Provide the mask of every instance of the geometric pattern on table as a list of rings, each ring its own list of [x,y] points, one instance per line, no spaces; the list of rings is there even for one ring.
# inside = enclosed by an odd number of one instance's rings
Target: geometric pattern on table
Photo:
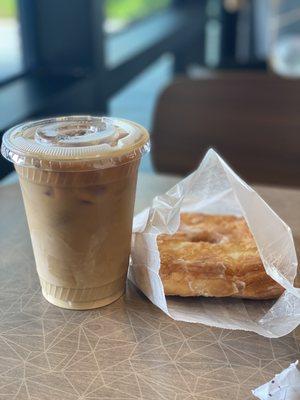
[[[0,400],[54,400],[112,399],[179,400],[241,400],[252,399],[251,390],[270,379],[277,373],[299,358],[300,330],[278,339],[269,339],[249,332],[224,330],[200,325],[173,321],[153,305],[130,284],[126,296],[105,308],[89,311],[75,311],[60,309],[50,304],[42,297],[34,263],[21,197],[17,188],[5,191],[5,208],[0,209],[1,226],[5,228],[5,234],[1,232],[0,247]],[[16,222],[11,224],[12,214]]]

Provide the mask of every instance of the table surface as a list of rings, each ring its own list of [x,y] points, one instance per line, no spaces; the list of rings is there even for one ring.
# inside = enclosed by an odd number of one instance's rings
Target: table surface
[[[95,399],[198,400],[219,399],[238,400],[252,399],[251,390],[269,379],[300,357],[300,329],[280,339],[268,339],[249,332],[224,330],[197,324],[191,324],[173,321],[154,306],[129,283],[125,297],[106,307],[90,311],[73,311],[60,309],[50,304],[42,297],[36,272],[19,186],[15,184],[0,188],[0,372],[0,399],[64,400]],[[258,191],[292,228],[297,248],[300,249],[300,190],[260,187]],[[136,210],[140,210],[149,204],[154,195],[164,192],[176,182],[178,178],[141,174],[139,180]]]

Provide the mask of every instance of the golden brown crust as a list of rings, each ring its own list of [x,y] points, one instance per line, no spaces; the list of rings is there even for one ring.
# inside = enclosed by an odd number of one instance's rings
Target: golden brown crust
[[[221,215],[211,215],[191,213],[182,213],[181,222],[178,232],[173,235],[162,234],[158,236],[157,240],[161,261],[160,274],[164,287],[166,295],[221,297],[227,296],[253,299],[270,299],[279,297],[285,291],[281,286],[266,274],[254,240],[245,220],[241,217]]]

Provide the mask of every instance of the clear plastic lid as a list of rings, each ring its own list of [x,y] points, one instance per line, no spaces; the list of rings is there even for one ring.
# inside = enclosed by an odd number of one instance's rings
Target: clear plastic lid
[[[127,120],[104,117],[82,116],[69,116],[41,120],[18,125],[7,131],[3,137],[1,151],[4,157],[15,164],[26,167],[34,167],[49,170],[59,170],[63,169],[70,170],[90,170],[102,168],[107,168],[130,162],[140,157],[149,150],[149,136],[147,130],[138,124]]]

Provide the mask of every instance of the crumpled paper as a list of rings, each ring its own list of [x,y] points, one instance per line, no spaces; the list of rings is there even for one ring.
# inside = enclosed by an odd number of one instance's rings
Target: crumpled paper
[[[298,366],[298,361],[294,362],[288,368],[284,370],[279,374],[278,374],[269,382],[252,391],[253,395],[262,400],[300,400],[300,371],[297,366]]]
[[[152,302],[173,319],[182,321],[199,323],[222,328],[246,330],[255,332],[266,337],[278,337],[288,334],[300,323],[300,290],[293,286],[297,270],[297,258],[291,230],[251,187],[246,184],[212,148],[207,153],[197,170],[173,187],[165,194],[155,197],[151,207],[143,211],[134,218],[132,245],[132,261],[129,271],[129,278]],[[185,298],[165,296],[162,282],[159,276],[160,260],[156,239],[157,235],[164,233],[174,234],[177,230],[180,222],[180,212],[186,211],[220,214],[231,214],[244,216],[255,239],[266,273],[283,286],[286,290],[278,300],[258,301],[229,298]]]

